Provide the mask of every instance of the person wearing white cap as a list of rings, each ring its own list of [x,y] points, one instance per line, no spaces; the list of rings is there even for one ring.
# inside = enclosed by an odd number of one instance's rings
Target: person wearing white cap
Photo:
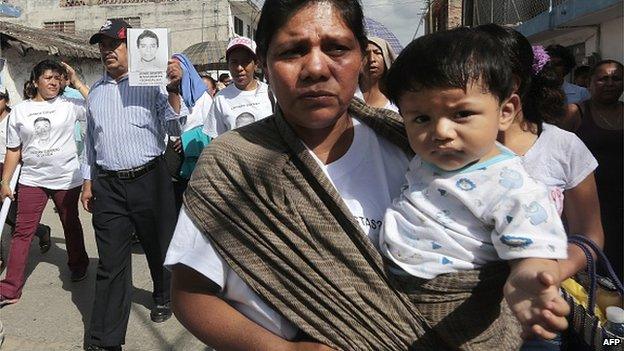
[[[213,138],[228,131],[254,122],[269,116],[273,113],[273,104],[268,85],[256,79],[254,74],[257,67],[256,44],[253,40],[245,37],[235,37],[229,43],[226,52],[226,58],[233,83],[229,85],[218,93],[214,98],[213,104],[204,123],[204,133]]]

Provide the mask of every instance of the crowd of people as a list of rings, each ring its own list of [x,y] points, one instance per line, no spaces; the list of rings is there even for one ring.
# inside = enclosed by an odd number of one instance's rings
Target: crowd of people
[[[105,74],[89,88],[67,64],[45,59],[34,67],[24,90],[26,100],[10,108],[8,93],[0,91],[1,197],[14,199],[16,213],[7,222],[14,226],[4,279],[0,283],[0,307],[17,303],[22,293],[30,243],[37,233],[42,253],[50,247],[50,228],[39,223],[48,198],[53,200],[64,229],[71,282],[86,279],[88,262],[78,204],[91,213],[99,259],[95,279],[95,296],[85,350],[121,350],[125,340],[132,294],[131,246],[135,235],[145,251],[153,284],[151,320],[161,324],[173,315],[201,341],[219,350],[328,350],[487,349],[560,350],[570,308],[559,292],[561,282],[586,268],[584,251],[567,243],[567,235],[583,235],[603,248],[622,279],[623,156],[622,63],[607,59],[574,73],[576,85],[565,80],[577,64],[565,46],[533,46],[516,30],[493,24],[438,32],[415,39],[397,56],[385,39],[366,36],[360,2],[265,0],[255,39],[234,37],[225,51],[229,72],[215,79],[196,70],[186,56],[176,53],[167,64],[167,86],[130,86],[128,75],[127,22],[108,20],[89,42],[98,45]],[[15,191],[8,183],[19,167],[19,183]]]

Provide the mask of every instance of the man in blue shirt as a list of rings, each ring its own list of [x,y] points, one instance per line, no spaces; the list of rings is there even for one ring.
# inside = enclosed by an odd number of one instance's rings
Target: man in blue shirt
[[[85,181],[81,200],[86,210],[91,212],[99,254],[94,305],[87,340],[87,350],[120,350],[124,342],[130,312],[132,287],[131,258],[131,234],[136,232],[145,251],[154,285],[153,294],[155,305],[151,312],[153,322],[162,322],[170,318],[170,273],[162,267],[177,219],[172,182],[162,156],[165,146],[165,126],[167,121],[179,118],[181,108],[185,109],[178,91],[182,72],[178,62],[170,61],[167,70],[170,82],[167,87],[145,86],[130,86],[128,79],[127,30],[130,26],[124,20],[109,20],[90,39],[91,44],[98,44],[105,71],[103,77],[92,86],[88,99],[87,128],[83,174]]]
[[[550,57],[551,63],[561,82],[561,87],[566,97],[566,104],[580,103],[590,98],[589,91],[585,88],[565,81],[565,77],[572,71],[576,65],[576,61],[571,51],[567,48],[560,45],[549,45],[546,49]]]

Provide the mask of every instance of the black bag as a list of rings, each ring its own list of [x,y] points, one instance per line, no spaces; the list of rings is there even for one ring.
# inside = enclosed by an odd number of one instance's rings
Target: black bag
[[[612,281],[621,297],[624,292],[624,288],[610,265],[608,260],[602,251],[594,242],[587,238],[582,236],[570,236],[568,242],[577,246],[584,252],[587,260],[587,266],[586,270],[587,278],[582,284],[588,293],[587,308],[577,301],[565,288],[562,288],[562,295],[570,306],[571,311],[568,317],[569,325],[586,344],[594,350],[598,351],[605,350],[622,350],[622,345],[624,345],[624,338],[614,334],[604,328],[595,313],[598,274],[596,273],[597,263],[593,258],[592,251],[596,254],[598,263],[601,263],[608,273],[611,281]]]
[[[163,156],[167,167],[168,171],[172,178],[179,180],[181,167],[184,160],[184,153],[181,149],[180,152],[175,151],[174,146],[176,139],[172,140],[172,137],[169,137],[165,151]],[[176,140],[181,140],[178,136]]]

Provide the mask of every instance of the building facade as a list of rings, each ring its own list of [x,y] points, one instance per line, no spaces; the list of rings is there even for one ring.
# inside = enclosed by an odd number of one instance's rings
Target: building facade
[[[205,41],[226,41],[235,36],[243,36],[254,37],[260,8],[251,0],[9,0],[10,4],[21,10],[21,17],[5,20],[26,26],[86,36],[95,32],[107,19],[122,18],[134,27],[149,28],[169,28],[170,46],[172,52],[181,52],[186,48],[194,44]]]
[[[512,25],[523,34],[534,44],[544,45],[557,44],[569,47],[574,52],[578,64],[592,64],[601,59],[613,59],[624,62],[624,1],[620,0],[471,0],[466,2],[464,10],[464,23],[468,25],[476,25],[491,22],[508,25]]]

